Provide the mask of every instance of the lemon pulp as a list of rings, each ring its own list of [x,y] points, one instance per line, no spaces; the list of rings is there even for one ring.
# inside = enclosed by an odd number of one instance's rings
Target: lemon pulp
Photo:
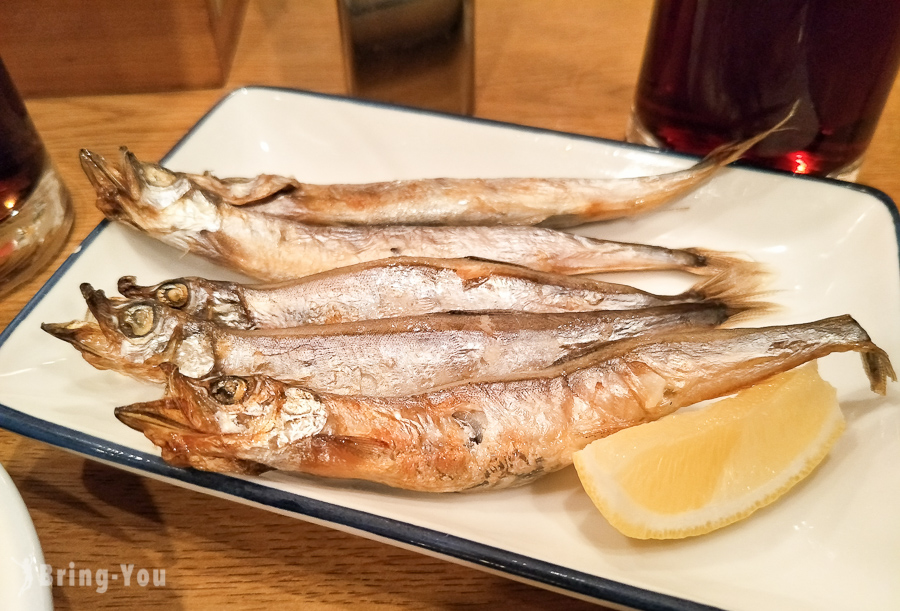
[[[674,414],[659,421],[626,429],[593,443],[574,455],[575,468],[587,493],[605,518],[626,536],[643,539],[671,539],[703,534],[737,521],[777,499],[807,475],[822,461],[845,427],[834,388],[822,379],[814,362],[782,374],[696,411]]]

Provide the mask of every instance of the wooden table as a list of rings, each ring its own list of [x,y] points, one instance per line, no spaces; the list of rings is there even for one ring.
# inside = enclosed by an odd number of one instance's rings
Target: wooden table
[[[165,587],[126,587],[114,582],[104,594],[91,587],[53,587],[56,609],[140,609],[301,608],[305,610],[344,608],[393,608],[578,609],[595,607],[576,600],[423,555],[122,472],[5,431],[0,431],[0,460],[15,481],[31,513],[48,563],[56,567],[115,568],[122,563],[166,571]],[[148,94],[28,99],[29,111],[73,195],[78,216],[73,234],[51,268],[0,302],[0,328],[5,327],[55,269],[101,219],[76,157],[82,146],[109,155],[125,143],[142,159],[160,159],[211,106],[233,88],[256,83],[342,94],[344,90],[335,0],[254,0],[249,6],[229,79],[222,89]],[[621,140],[637,77],[650,10],[647,0],[521,0],[514,2],[479,0],[476,4],[476,116]],[[900,157],[900,97],[896,86],[858,180],[900,199],[900,175],[894,166]]]

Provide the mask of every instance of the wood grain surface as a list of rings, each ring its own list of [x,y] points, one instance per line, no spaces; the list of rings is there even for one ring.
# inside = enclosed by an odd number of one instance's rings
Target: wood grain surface
[[[0,6],[0,53],[20,92],[28,96],[49,96],[144,92],[222,86],[225,82],[245,9],[246,0],[143,0],[139,2],[121,2],[117,0],[80,0],[77,4],[64,0],[5,0]]]
[[[5,431],[0,431],[0,460],[18,487],[32,515],[48,563],[55,567],[114,568],[123,563],[140,568],[165,570],[165,585],[141,587],[111,583],[103,594],[96,587],[60,586],[53,589],[56,609],[305,609],[584,609],[594,605],[456,564],[126,473]],[[340,94],[345,92],[335,0],[250,0],[230,73],[225,87],[164,93],[28,99],[28,110],[75,200],[77,219],[71,238],[50,268],[0,302],[0,329],[6,326],[55,269],[101,219],[76,157],[81,147],[109,155],[126,144],[142,159],[159,159],[227,92],[242,85],[267,84]],[[622,140],[638,71],[651,7],[650,0],[477,0],[476,5],[476,116]],[[895,87],[858,180],[900,198],[900,98]]]

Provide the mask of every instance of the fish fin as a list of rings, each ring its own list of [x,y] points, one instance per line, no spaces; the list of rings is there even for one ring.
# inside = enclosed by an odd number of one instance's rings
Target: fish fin
[[[469,290],[478,288],[490,280],[492,276],[489,274],[480,274],[462,278],[462,282],[463,290]]]
[[[258,462],[243,459],[214,456],[207,456],[200,453],[187,453],[180,451],[168,451],[163,447],[162,457],[169,465],[181,467],[188,467],[204,471],[242,475],[258,475],[273,470],[273,468]]]
[[[494,276],[490,271],[485,271],[482,266],[476,266],[474,269],[468,266],[463,265],[458,267],[454,270],[461,280],[464,291],[480,287]],[[461,257],[467,262],[485,264],[492,266],[498,265],[497,261],[475,256]]]
[[[265,203],[280,194],[301,190],[303,185],[293,178],[267,174],[262,174],[252,178],[236,178],[220,179],[207,172],[202,175],[190,175],[192,182],[204,190],[212,192],[221,197],[224,202],[233,206],[248,206]]]
[[[601,340],[596,340],[579,345],[567,345],[565,354],[550,364],[546,369],[550,369],[578,359],[594,352],[604,345],[614,343],[610,340],[603,339]]]
[[[524,266],[511,263],[501,263],[495,260],[483,257],[472,255],[468,255],[460,258],[467,261],[494,264],[510,265],[508,266],[520,267],[524,269],[530,269]]]
[[[390,445],[386,442],[370,437],[339,435],[331,435],[319,434],[311,437],[312,444],[321,449],[327,449],[328,453],[335,452],[342,454],[346,453],[358,457],[368,457],[374,454],[380,454],[390,450]]]

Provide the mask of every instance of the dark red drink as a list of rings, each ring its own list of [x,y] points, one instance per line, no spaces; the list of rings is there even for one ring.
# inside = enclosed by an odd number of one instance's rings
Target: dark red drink
[[[61,248],[73,223],[73,212],[68,192],[57,174],[29,117],[25,107],[1,61],[0,62],[0,296],[9,292],[28,279],[49,262]]]
[[[12,215],[15,209],[29,194],[38,182],[45,165],[45,153],[42,143],[12,82],[0,60],[0,222]]]
[[[804,174],[837,175],[851,171],[860,160],[871,139],[900,64],[900,0],[657,0],[638,87],[629,140],[651,143],[691,153],[704,154],[720,144],[746,138],[774,126],[798,103],[796,112],[787,125],[754,148],[746,158],[758,164]]]

